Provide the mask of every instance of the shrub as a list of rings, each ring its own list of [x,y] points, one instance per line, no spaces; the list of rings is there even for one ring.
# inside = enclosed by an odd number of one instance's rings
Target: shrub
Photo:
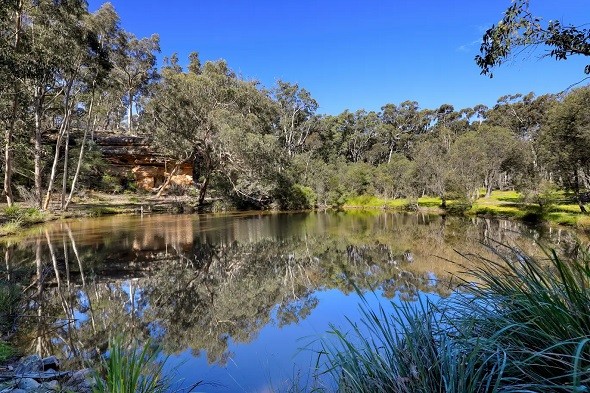
[[[300,210],[309,209],[315,207],[317,201],[317,197],[314,191],[309,187],[298,184],[294,184],[288,191],[287,195],[283,195],[281,203],[281,208],[288,210]]]

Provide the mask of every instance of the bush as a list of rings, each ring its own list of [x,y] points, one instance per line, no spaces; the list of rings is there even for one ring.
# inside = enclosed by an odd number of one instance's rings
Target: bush
[[[281,208],[288,210],[301,210],[310,209],[316,206],[317,201],[317,197],[314,191],[309,187],[296,184],[291,186],[287,194],[283,196],[281,203]]]

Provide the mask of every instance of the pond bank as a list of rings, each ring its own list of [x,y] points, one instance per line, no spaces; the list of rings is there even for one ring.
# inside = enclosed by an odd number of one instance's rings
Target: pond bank
[[[590,216],[579,211],[577,204],[556,203],[541,209],[535,204],[523,202],[520,194],[514,191],[494,191],[490,197],[482,196],[470,206],[455,200],[449,200],[445,209],[441,208],[441,199],[436,197],[422,197],[412,204],[404,199],[387,199],[366,195],[350,198],[339,208],[343,210],[362,210],[417,211],[436,215],[477,216],[481,217],[517,220],[529,223],[549,223],[573,227],[585,230],[590,228]],[[29,228],[49,221],[120,214],[183,213],[191,213],[196,211],[193,198],[189,196],[163,196],[159,197],[143,194],[113,194],[87,191],[78,197],[67,212],[61,212],[58,208],[59,202],[54,200],[55,210],[44,212],[24,204],[18,204],[11,208],[5,207],[0,209],[0,238],[19,234]]]
[[[54,356],[50,356],[46,358],[41,358],[37,355],[30,355],[15,361],[8,362],[4,365],[0,365],[0,393],[39,393],[60,392],[83,393],[91,393],[95,384],[94,371],[88,368],[80,370],[65,371],[60,369],[60,361]]]
[[[189,213],[195,210],[191,202],[191,198],[186,196],[167,196],[157,197],[149,195],[131,194],[110,194],[98,192],[87,192],[82,196],[78,197],[75,203],[71,205],[69,210],[65,212],[59,211],[59,202],[54,200],[55,210],[43,211],[24,203],[19,203],[10,208],[4,204],[0,205],[5,207],[0,209],[0,237],[15,235],[29,228],[42,223],[64,219],[70,219],[90,217],[97,217],[116,214],[140,214],[163,213]]]
[[[387,199],[366,195],[348,199],[342,207],[344,209],[375,209],[401,211],[414,210],[416,209],[434,214],[446,214],[517,220],[535,224],[545,222],[560,225],[575,227],[579,229],[590,229],[590,215],[581,213],[578,204],[569,204],[565,202],[551,204],[542,208],[536,204],[524,202],[522,195],[514,191],[493,191],[490,197],[482,196],[470,205],[454,200],[448,200],[446,209],[441,208],[441,199],[434,197],[420,197],[415,204],[410,204],[406,199]]]

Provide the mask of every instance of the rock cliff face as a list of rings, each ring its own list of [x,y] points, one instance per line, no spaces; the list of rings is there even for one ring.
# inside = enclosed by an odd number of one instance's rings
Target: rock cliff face
[[[137,136],[119,135],[98,131],[95,135],[95,142],[105,159],[111,166],[112,174],[124,178],[134,178],[138,188],[151,191],[161,186],[174,168],[174,161],[170,160],[159,154],[151,147],[149,138]],[[192,163],[183,164],[171,180],[170,185],[189,186],[193,184],[193,167]]]

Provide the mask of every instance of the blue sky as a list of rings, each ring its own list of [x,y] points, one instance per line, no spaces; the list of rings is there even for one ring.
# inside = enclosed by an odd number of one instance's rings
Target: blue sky
[[[202,61],[225,59],[231,68],[246,79],[256,79],[269,88],[279,79],[295,83],[307,89],[320,104],[319,113],[337,114],[346,109],[378,110],[386,103],[399,103],[408,99],[418,101],[422,108],[435,108],[444,103],[452,104],[457,109],[483,103],[491,107],[501,95],[533,91],[538,94],[558,92],[583,79],[583,67],[590,59],[572,58],[565,62],[539,58],[538,53],[528,54],[496,70],[493,80],[480,75],[473,59],[478,52],[483,31],[502,18],[502,11],[510,5],[510,0],[400,0],[380,1],[262,0],[258,1],[220,0],[170,0],[165,2],[152,0],[111,0],[121,19],[122,27],[140,37],[158,33],[161,40],[162,58],[176,52],[182,64],[186,64],[188,53],[198,51]],[[545,19],[555,19],[574,24],[590,23],[590,0],[531,0],[531,11]],[[96,10],[104,1],[90,0],[90,11]]]

